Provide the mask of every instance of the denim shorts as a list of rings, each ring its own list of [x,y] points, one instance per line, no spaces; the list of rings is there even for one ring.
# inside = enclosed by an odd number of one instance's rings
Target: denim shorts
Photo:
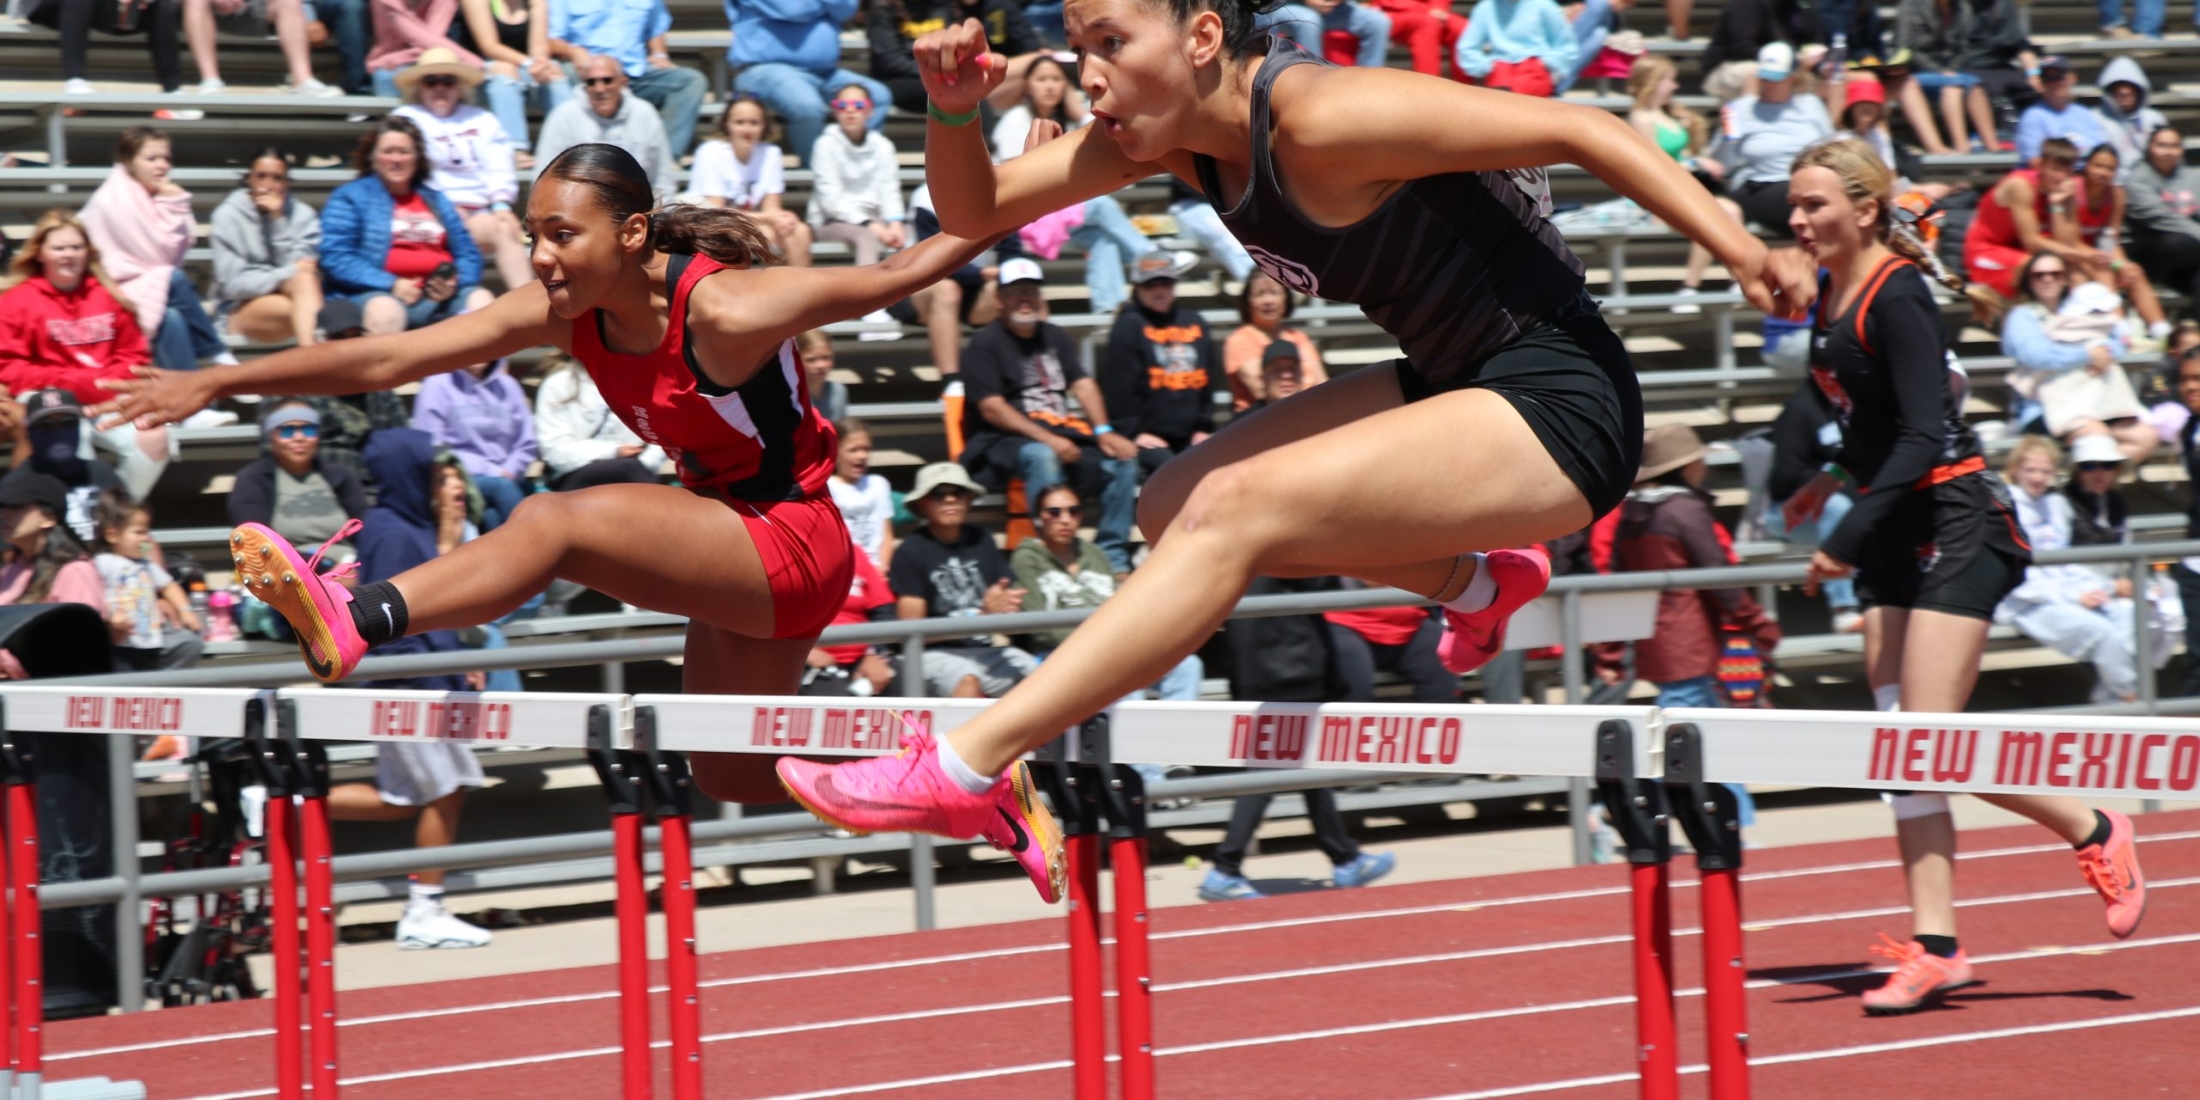
[[[456,316],[463,311],[463,303],[474,287],[460,287],[446,301],[438,302],[425,296],[408,306],[387,291],[377,290],[348,296],[364,309],[369,301],[378,297],[388,297],[398,301],[405,311],[408,331]]]
[[[1947,73],[1916,71],[1911,74],[1921,90],[1930,92],[1949,87],[1954,87],[1966,90],[1979,86],[1980,80],[1976,75],[1968,73]]]

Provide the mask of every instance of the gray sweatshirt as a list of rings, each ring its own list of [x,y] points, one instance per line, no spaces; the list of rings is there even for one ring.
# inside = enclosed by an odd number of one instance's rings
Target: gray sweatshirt
[[[617,113],[606,119],[593,111],[585,95],[577,95],[548,114],[538,133],[535,153],[539,170],[569,148],[586,143],[605,143],[620,147],[633,156],[649,178],[661,203],[678,191],[676,165],[661,118],[654,106],[629,92],[624,92]]]
[[[2175,173],[2165,179],[2150,162],[2142,160],[2133,170],[2126,187],[2128,200],[2125,226],[2135,233],[2178,234],[2200,239],[2200,169],[2181,163]]]
[[[212,216],[210,238],[215,274],[215,296],[220,301],[241,302],[276,292],[296,273],[298,260],[317,258],[322,232],[315,209],[294,197],[288,198],[280,215],[270,218],[254,205],[248,190],[240,187],[225,197]]]
[[[2127,183],[2133,170],[2144,158],[2146,145],[2153,131],[2168,123],[2163,113],[2148,105],[2150,87],[2147,75],[2137,62],[2128,57],[2117,57],[2106,63],[2097,82],[2104,94],[2094,111],[2119,158],[2117,183]],[[2138,91],[2137,108],[2126,116],[2107,92],[2114,84],[2131,83]]]

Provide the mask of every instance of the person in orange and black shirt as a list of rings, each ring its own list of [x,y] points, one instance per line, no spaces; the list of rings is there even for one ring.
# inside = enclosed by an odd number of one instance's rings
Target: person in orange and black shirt
[[[1094,542],[1119,574],[1130,570],[1128,540],[1135,513],[1139,480],[1138,449],[1110,421],[1100,388],[1085,374],[1075,343],[1064,330],[1046,321],[1042,271],[1034,260],[1018,257],[1002,263],[999,272],[1000,317],[974,334],[962,352],[960,378],[966,397],[963,416],[965,447],[959,461],[980,482],[998,490],[1013,476],[1024,479],[1025,499],[1035,506],[1049,487],[1069,481],[1083,496],[1101,501]],[[1069,401],[1073,396],[1081,412],[1073,415]]]
[[[1148,473],[1214,432],[1217,395],[1226,394],[1228,384],[1211,332],[1197,311],[1177,303],[1174,261],[1165,253],[1152,253],[1133,264],[1134,301],[1117,316],[1098,376],[1117,430],[1138,445],[1140,464]]]

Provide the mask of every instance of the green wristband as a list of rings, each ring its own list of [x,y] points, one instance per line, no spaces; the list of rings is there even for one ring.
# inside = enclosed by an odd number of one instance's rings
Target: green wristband
[[[979,118],[979,111],[974,110],[958,115],[952,115],[942,112],[936,105],[928,101],[927,114],[929,118],[946,126],[960,127],[969,125]]]

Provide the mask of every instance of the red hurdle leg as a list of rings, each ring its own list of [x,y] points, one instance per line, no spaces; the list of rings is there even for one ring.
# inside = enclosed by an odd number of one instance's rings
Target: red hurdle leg
[[[1064,836],[1067,871],[1072,1044],[1074,1067],[1074,1100],[1106,1100],[1106,1044],[1100,934],[1100,912],[1098,874],[1098,835],[1086,833]]]
[[[1701,871],[1703,946],[1705,973],[1707,1036],[1711,1100],[1748,1100],[1750,1093],[1745,1006],[1746,972],[1743,959],[1738,869],[1709,869]]]
[[[299,901],[297,871],[292,837],[293,809],[290,794],[270,790],[265,812],[266,852],[271,872],[272,918],[271,972],[274,996],[277,1093],[280,1100],[302,1100],[304,1093],[303,1050],[301,1030]]]
[[[309,795],[302,801],[299,825],[306,909],[306,976],[311,1088],[315,1100],[332,1100],[337,1094],[337,1017],[333,954],[336,940],[330,819],[325,795]]]
[[[622,1054],[622,1094],[625,1100],[650,1100],[652,1093],[652,1069],[647,964],[646,889],[643,876],[643,818],[638,812],[613,813],[615,878]]]
[[[1679,1097],[1676,1023],[1672,987],[1669,863],[1661,862],[1631,864],[1632,912],[1641,1100],[1675,1100]]]
[[[8,846],[7,869],[16,904],[11,924],[13,959],[11,974],[14,1006],[13,1051],[16,1087],[28,1096],[36,1096],[42,1068],[43,987],[41,914],[38,902],[40,863],[34,784],[16,780],[5,787],[5,806]]]
[[[693,882],[690,816],[676,813],[661,819],[661,851],[664,863],[663,901],[668,947],[667,967],[674,1100],[702,1100],[701,1044],[696,928],[696,896]]]
[[[22,902],[10,891],[9,903],[0,915],[0,1050],[5,1052],[5,1063],[0,1065],[0,1096],[12,1095],[13,1077],[18,1059],[15,1029],[13,962],[16,952],[16,933],[23,923],[16,919],[16,909]],[[0,887],[12,882],[12,875],[8,873],[7,853],[13,852],[4,804],[0,802],[0,876],[5,878]]]
[[[1141,835],[1111,838],[1110,846],[1115,890],[1114,927],[1116,938],[1118,1030],[1123,1100],[1155,1100],[1155,1076],[1152,1019],[1149,926],[1146,895],[1147,841],[1141,828]]]

